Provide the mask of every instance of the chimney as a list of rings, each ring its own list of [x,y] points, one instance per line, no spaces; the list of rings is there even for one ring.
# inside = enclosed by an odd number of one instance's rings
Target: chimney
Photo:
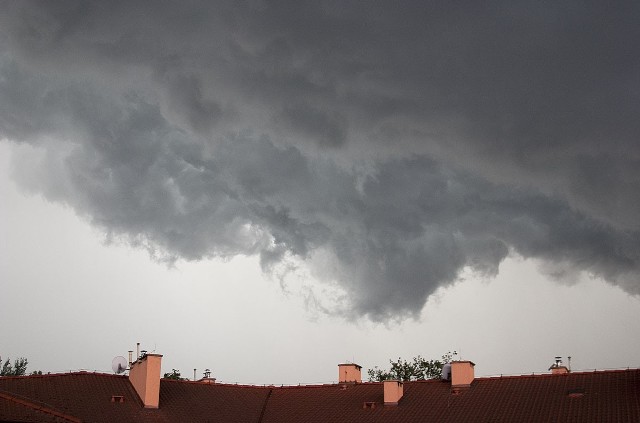
[[[474,379],[474,371],[475,363],[468,361],[451,361],[451,388],[465,388],[470,386]]]
[[[198,382],[212,384],[216,382],[216,378],[212,378],[210,369],[206,368],[202,379],[198,380]],[[195,376],[195,371],[194,374]]]
[[[384,396],[384,406],[397,405],[399,401],[403,395],[403,383],[399,381],[395,380],[383,380]]]
[[[570,372],[570,370],[565,366],[558,363],[551,365],[551,367],[547,370],[550,370],[554,375],[557,374],[565,374]]]
[[[564,374],[569,373],[568,368],[565,366],[556,366],[554,365],[549,368],[550,371],[551,369],[552,374]]]
[[[158,354],[146,354],[136,360],[130,367],[129,376],[129,380],[146,408],[158,408],[159,404],[160,379],[161,371],[161,363],[162,355]]]
[[[569,368],[563,365],[562,364],[562,360],[560,356],[556,356],[555,359],[555,363],[548,369],[551,370],[552,374],[565,374],[570,372]],[[572,357],[569,357],[569,363],[571,358]]]
[[[348,382],[361,383],[361,369],[362,367],[354,363],[347,363],[345,364],[339,364],[339,383],[344,383]]]

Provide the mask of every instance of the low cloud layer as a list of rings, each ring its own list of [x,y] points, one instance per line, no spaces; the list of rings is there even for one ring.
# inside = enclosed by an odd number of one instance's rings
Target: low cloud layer
[[[466,267],[485,275],[495,274],[501,261],[510,253],[545,260],[557,276],[581,270],[603,278],[634,295],[640,294],[640,119],[640,34],[638,5],[561,4],[495,3],[490,6],[474,2],[436,7],[421,2],[378,6],[339,2],[226,2],[185,4],[156,2],[25,2],[2,3],[0,17],[0,137],[35,147],[14,163],[19,181],[27,188],[70,206],[113,237],[147,248],[160,258],[196,260],[213,256],[259,255],[266,271],[290,257],[303,262],[320,278],[339,285],[348,296],[341,312],[378,320],[419,314],[430,293],[456,280]]]

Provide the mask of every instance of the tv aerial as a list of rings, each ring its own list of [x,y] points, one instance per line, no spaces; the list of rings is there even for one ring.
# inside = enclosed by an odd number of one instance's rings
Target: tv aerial
[[[116,356],[112,361],[112,369],[115,374],[120,374],[127,370],[127,360],[122,356]]]

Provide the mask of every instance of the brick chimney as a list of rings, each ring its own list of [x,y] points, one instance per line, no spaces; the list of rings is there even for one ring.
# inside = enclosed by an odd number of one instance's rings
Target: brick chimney
[[[470,361],[451,361],[451,388],[464,388],[470,386],[474,379],[474,370],[475,364]]]
[[[384,396],[384,406],[397,405],[399,401],[403,395],[403,383],[399,381],[395,380],[383,380]]]
[[[216,378],[211,377],[211,370],[207,368],[204,373],[203,376],[204,377],[197,381],[203,383],[213,384],[216,382]],[[195,379],[195,370],[194,372],[194,381]]]
[[[564,374],[569,373],[569,369],[566,366],[554,364],[548,369],[551,370],[552,374]]]
[[[571,356],[568,357],[569,367],[563,365],[562,362],[562,357],[560,356],[556,356],[555,359],[555,363],[549,367],[549,369],[554,375],[557,374],[566,374],[570,372]]]
[[[129,375],[129,380],[146,408],[158,408],[159,404],[160,379],[161,371],[161,363],[162,355],[158,354],[146,354],[131,364]]]
[[[357,383],[361,383],[361,369],[362,367],[354,363],[348,363],[344,364],[338,364],[339,370],[339,383],[353,382]]]

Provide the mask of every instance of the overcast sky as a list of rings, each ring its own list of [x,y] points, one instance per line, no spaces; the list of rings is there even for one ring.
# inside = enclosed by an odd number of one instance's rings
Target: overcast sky
[[[350,359],[368,368],[399,356],[437,358],[447,350],[462,350],[463,358],[476,361],[479,374],[544,372],[555,355],[572,355],[575,367],[639,367],[640,297],[640,38],[640,4],[624,1],[611,6],[598,2],[440,2],[157,2],[10,2],[0,3],[0,121],[1,221],[0,356],[27,356],[33,367],[53,372],[82,368],[109,370],[112,356],[124,355],[140,341],[145,349],[165,354],[164,371],[179,368],[185,376],[209,366],[221,380],[248,383],[291,383],[335,380],[337,363]]]

